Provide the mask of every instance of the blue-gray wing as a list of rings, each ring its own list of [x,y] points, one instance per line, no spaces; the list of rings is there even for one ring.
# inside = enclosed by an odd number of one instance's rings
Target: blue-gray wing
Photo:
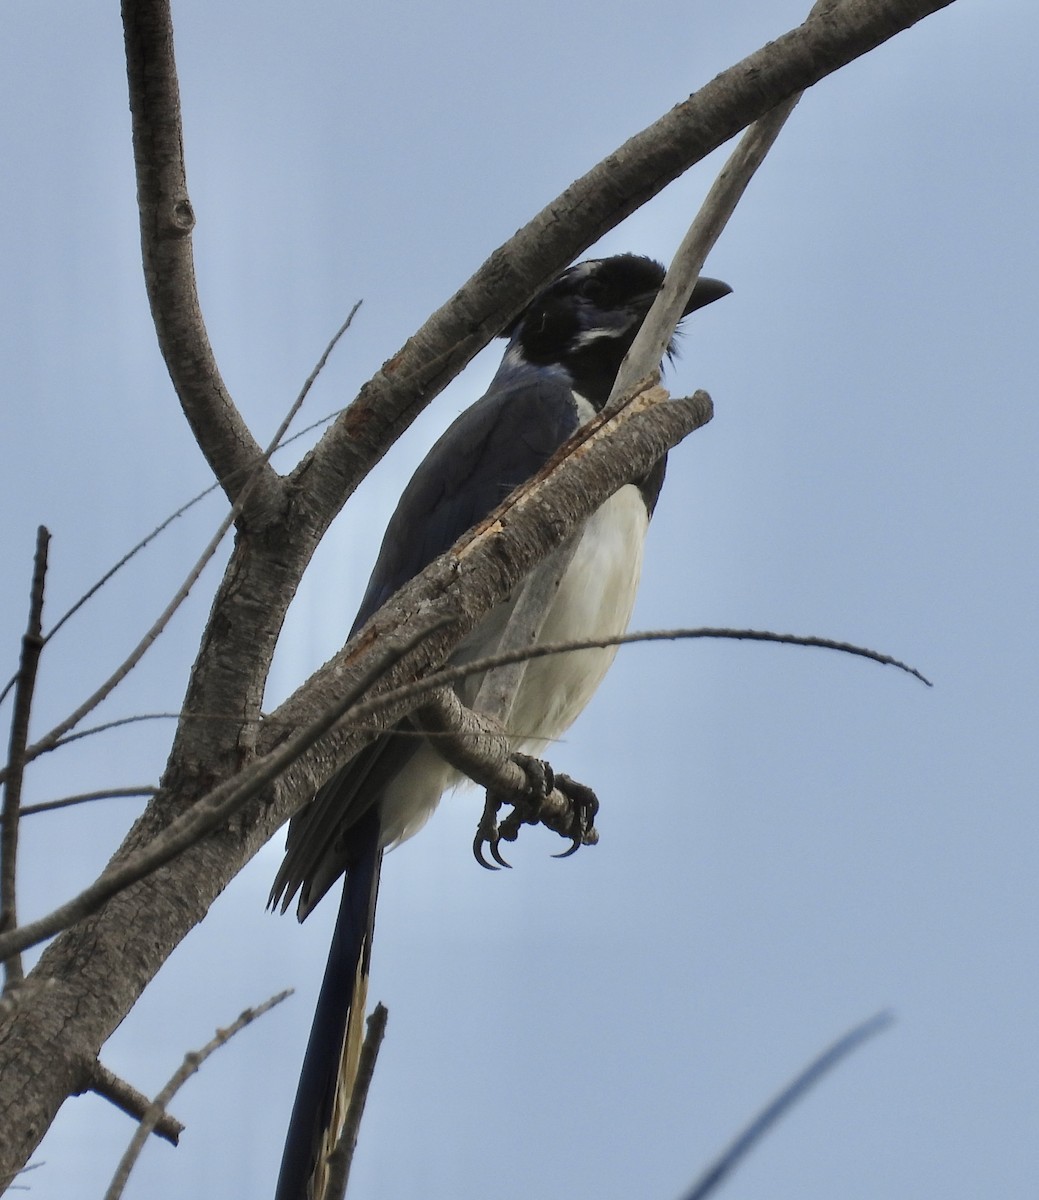
[[[577,427],[578,417],[571,390],[565,382],[548,377],[520,383],[508,389],[494,388],[457,418],[426,456],[404,491],[386,531],[382,546],[352,630],[357,631],[393,594],[493,510],[517,486],[534,475]]]
[[[486,516],[516,487],[534,475],[576,428],[580,418],[568,383],[548,376],[492,389],[457,419],[431,449],[406,488],[386,530],[382,546],[352,631],[356,631],[400,588]],[[416,738],[390,733],[372,742],[339,771],[291,821],[284,860],[272,887],[271,902],[285,907],[301,888],[300,917],[305,916],[357,855],[353,829],[417,749]]]

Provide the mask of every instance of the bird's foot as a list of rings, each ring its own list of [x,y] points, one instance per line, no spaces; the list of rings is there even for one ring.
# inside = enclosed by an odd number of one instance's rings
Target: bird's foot
[[[565,851],[553,857],[564,858],[571,856],[583,845],[597,843],[598,835],[594,825],[594,821],[599,809],[599,802],[593,790],[565,774],[560,774],[555,777],[555,788],[562,793],[570,803],[570,827],[565,834],[571,838],[571,846]]]
[[[498,869],[483,856],[486,847],[499,867],[510,867],[499,849],[501,841],[516,841],[522,824],[541,824],[571,839],[571,846],[558,857],[569,857],[582,845],[595,844],[599,838],[593,824],[599,805],[593,790],[565,775],[556,775],[548,762],[516,752],[512,760],[523,770],[527,780],[526,792],[519,794],[493,789],[487,790],[484,808],[473,845],[474,854],[478,862],[489,869]],[[498,815],[504,804],[509,804],[513,810],[499,823]]]

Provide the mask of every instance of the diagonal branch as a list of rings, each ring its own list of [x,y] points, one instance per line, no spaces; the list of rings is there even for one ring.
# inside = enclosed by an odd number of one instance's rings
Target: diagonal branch
[[[368,383],[295,472],[295,479],[305,476],[313,495],[338,510],[385,450],[472,357],[497,334],[535,292],[585,249],[696,163],[787,98],[812,85],[954,0],[845,0],[840,5],[816,6],[805,22],[735,64],[628,141],[567,188],[491,256],[447,303],[443,304]]]
[[[273,996],[258,1006],[244,1010],[230,1026],[217,1029],[215,1036],[199,1050],[189,1052],[180,1066],[150,1104],[117,1168],[112,1181],[105,1195],[105,1200],[120,1200],[129,1176],[153,1129],[166,1114],[166,1109],[175,1094],[186,1081],[200,1069],[206,1059],[244,1028],[265,1014],[293,993],[289,988]]]
[[[151,1099],[111,1071],[97,1059],[90,1064],[89,1077],[80,1094],[89,1090],[108,1101],[123,1112],[139,1121],[144,1120],[152,1105]],[[155,1133],[176,1147],[185,1126],[170,1114],[164,1111],[153,1124]]]
[[[749,128],[717,177],[673,259],[662,287],[623,362],[611,392],[611,400],[624,395],[638,379],[662,360],[708,255],[720,236],[750,181],[800,98],[800,92],[784,101]]]
[[[894,1017],[885,1011],[865,1020],[844,1034],[822,1052],[797,1075],[736,1137],[708,1167],[685,1196],[683,1200],[706,1200],[745,1158],[766,1133],[770,1132],[779,1119],[828,1073],[866,1041],[889,1028]]]

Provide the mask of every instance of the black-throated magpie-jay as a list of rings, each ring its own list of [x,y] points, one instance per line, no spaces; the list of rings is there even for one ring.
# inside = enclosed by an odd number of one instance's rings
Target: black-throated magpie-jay
[[[605,405],[622,362],[664,280],[663,266],[649,258],[627,254],[580,263],[564,272],[529,304],[505,332],[510,339],[501,365],[485,395],[458,418],[432,448],[405,489],[390,523],[352,631],[358,630],[385,601],[542,467],[562,442]],[[277,1200],[321,1200],[325,1165],[344,1113],[343,1087],[350,1087],[364,1004],[365,982],[382,851],[416,832],[460,774],[412,731],[382,735],[347,763],[290,822],[285,858],[272,888],[271,902],[286,909],[298,892],[297,914],[302,921],[339,877],[346,874],[342,901],[297,1093],[279,1179]],[[664,478],[665,458],[644,477],[620,488],[585,524],[542,625],[539,640],[544,643],[624,633],[631,614],[641,568],[643,539]],[[590,699],[612,661],[615,649],[540,658],[530,663],[514,698],[510,724],[518,732],[517,747],[541,746],[566,730]],[[507,601],[482,621],[455,654],[470,659],[494,653],[510,610]],[[727,284],[701,277],[685,309],[686,315],[730,292]],[[458,687],[470,703],[479,680]]]

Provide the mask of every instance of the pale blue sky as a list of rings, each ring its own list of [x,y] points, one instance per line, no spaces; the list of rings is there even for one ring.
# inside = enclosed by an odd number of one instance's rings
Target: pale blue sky
[[[599,790],[601,845],[558,863],[550,836],[532,831],[512,853],[512,873],[481,872],[469,854],[480,798],[463,792],[386,864],[371,994],[390,1005],[390,1026],[356,1160],[353,1195],[370,1199],[678,1198],[700,1167],[785,1080],[837,1033],[883,1006],[899,1021],[803,1103],[723,1190],[729,1200],[1034,1198],[1039,1182],[1036,728],[1036,318],[1039,190],[1034,129],[1039,9],[1020,0],[961,0],[806,94],[708,264],[735,294],[691,321],[671,385],[713,393],[716,419],[675,453],[650,538],[636,625],[738,624],[854,640],[911,661],[936,681],[932,691],[889,669],[823,652],[719,643],[628,649],[552,761]],[[359,297],[364,309],[309,400],[302,422],[335,409],[500,242],[602,155],[723,68],[802,19],[810,0],[482,5],[201,4],[174,6],[200,289],[216,351],[235,399],[261,441],[270,435],[332,331]],[[6,568],[0,586],[7,672],[16,660],[36,523],[54,533],[47,615],[52,619],[141,535],[208,482],[154,345],[141,277],[118,6],[19,3],[0,16],[0,235],[9,302],[1,327]],[[217,1055],[174,1105],[189,1127],[180,1149],[150,1145],[127,1196],[251,1198],[269,1195],[333,914],[322,909],[303,927],[263,912],[280,847],[272,844],[228,890],[103,1052],[106,1063],[149,1091],[243,1007],[291,984],[296,996]],[[487,384],[500,343],[441,396],[367,483],[324,543],[294,605],[270,685],[275,703],[342,643],[396,493],[437,432]],[[216,498],[180,522],[52,644],[42,665],[37,732],[86,695],[153,620],[223,513]],[[113,802],[26,823],[21,915],[37,916],[94,876],[137,809]],[[31,1193],[42,1200],[100,1196],[132,1129],[124,1116],[90,1096],[69,1102],[40,1152]],[[27,800],[157,778],[171,731],[162,723],[90,739],[32,770]],[[216,577],[212,568],[169,633],[104,715],[176,709]],[[712,159],[604,240],[601,248],[669,256],[712,177]]]

